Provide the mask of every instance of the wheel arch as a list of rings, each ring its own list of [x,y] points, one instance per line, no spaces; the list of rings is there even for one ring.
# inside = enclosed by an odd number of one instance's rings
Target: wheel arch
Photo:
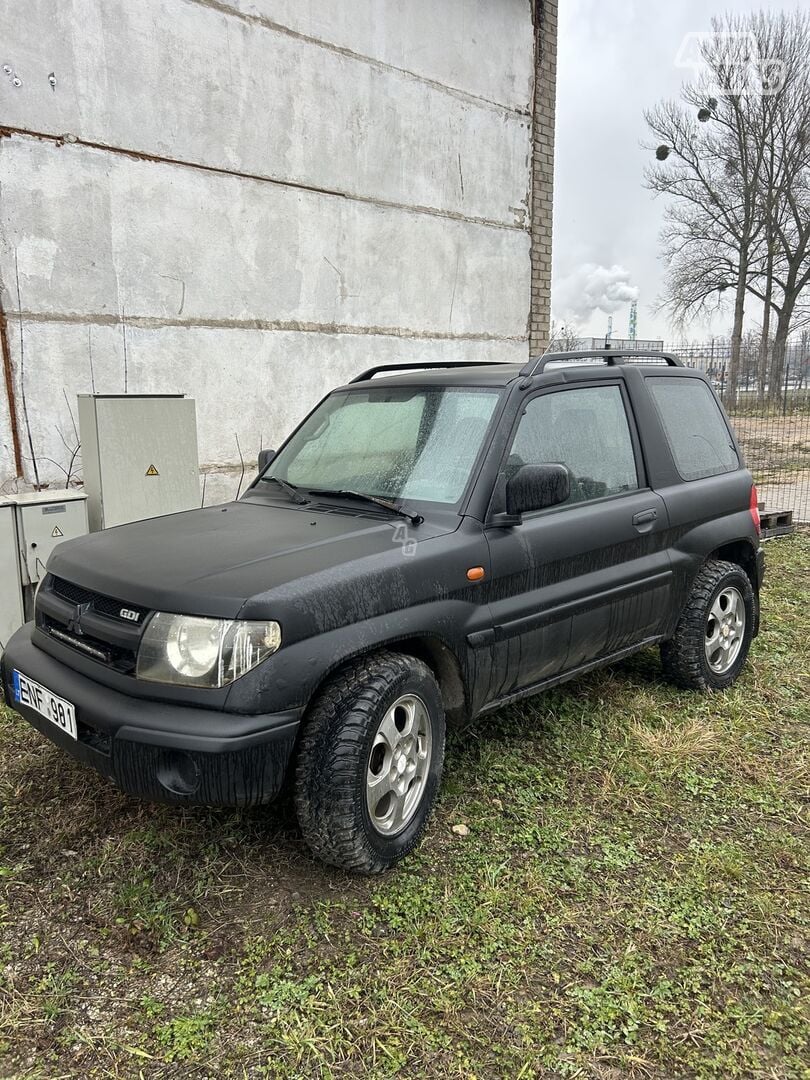
[[[708,555],[707,559],[717,559],[739,565],[745,572],[748,577],[755,592],[758,591],[757,556],[756,547],[750,539],[738,539],[719,546]]]
[[[446,716],[449,723],[459,723],[469,715],[469,701],[468,690],[461,664],[454,650],[439,636],[425,633],[378,642],[370,647],[355,651],[343,657],[324,672],[310,695],[308,707],[315,701],[325,685],[348,664],[383,651],[398,652],[421,660],[432,671],[439,687]]]
[[[454,651],[437,636],[425,635],[420,637],[408,638],[387,646],[422,660],[432,671],[439,686],[447,719],[452,723],[465,719],[468,714],[468,700],[467,689],[460,663]]]
[[[709,555],[708,559],[719,559],[740,566],[750,581],[754,594],[754,616],[753,637],[758,636],[760,628],[759,579],[757,564],[757,548],[750,539],[739,539],[718,547]]]

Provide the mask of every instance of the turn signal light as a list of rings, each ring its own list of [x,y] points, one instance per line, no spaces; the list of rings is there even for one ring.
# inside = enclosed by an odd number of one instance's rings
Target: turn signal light
[[[467,570],[467,577],[470,581],[475,582],[482,580],[485,576],[485,572],[484,568],[480,566],[472,567]]]

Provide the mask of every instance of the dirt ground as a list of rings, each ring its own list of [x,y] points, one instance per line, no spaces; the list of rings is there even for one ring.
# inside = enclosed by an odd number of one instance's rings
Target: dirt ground
[[[799,413],[783,417],[761,417],[741,416],[731,417],[734,427],[744,452],[747,464],[757,482],[760,498],[769,510],[792,509],[795,522],[810,522],[810,414]]]

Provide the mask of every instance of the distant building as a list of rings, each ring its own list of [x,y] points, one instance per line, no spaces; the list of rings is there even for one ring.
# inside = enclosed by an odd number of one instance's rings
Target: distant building
[[[647,340],[611,337],[609,343],[612,349],[621,350],[644,351],[642,350],[664,351],[664,340]],[[605,336],[595,337],[581,338],[579,347],[586,350],[599,350],[605,348]]]

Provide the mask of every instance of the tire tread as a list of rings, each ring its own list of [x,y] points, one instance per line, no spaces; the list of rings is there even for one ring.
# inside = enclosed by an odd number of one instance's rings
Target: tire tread
[[[680,688],[709,692],[725,688],[733,682],[746,658],[751,639],[752,621],[749,616],[745,630],[745,641],[731,678],[727,674],[713,679],[704,662],[704,640],[707,609],[712,596],[722,582],[732,574],[743,577],[748,587],[748,594],[756,605],[756,598],[746,573],[739,565],[718,559],[710,559],[703,565],[696,578],[686,606],[682,613],[673,637],[662,644],[660,649],[663,672],[666,678]],[[748,616],[749,597],[744,596]]]
[[[415,847],[424,831],[427,815],[404,849],[393,858],[385,858],[370,846],[362,828],[356,790],[357,770],[365,767],[363,750],[370,726],[374,724],[380,701],[396,679],[417,673],[433,680],[433,674],[423,662],[415,658],[390,651],[382,651],[350,662],[328,682],[314,703],[306,720],[297,755],[295,778],[295,802],[298,821],[305,840],[315,855],[323,861],[346,870],[368,874],[381,872]],[[434,753],[443,754],[443,740],[434,739]]]

